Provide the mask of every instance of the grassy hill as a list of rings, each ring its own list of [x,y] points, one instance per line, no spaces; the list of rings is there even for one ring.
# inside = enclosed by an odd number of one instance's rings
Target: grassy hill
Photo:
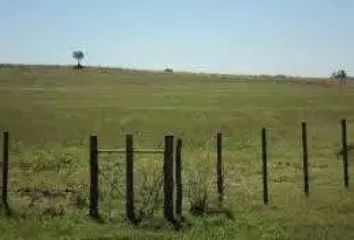
[[[350,125],[354,123],[354,89],[350,86],[338,86],[330,80],[285,78],[281,76],[263,77],[181,73],[169,73],[116,69],[90,68],[79,71],[64,67],[42,66],[3,66],[0,70],[0,131],[9,130],[11,137],[10,203],[15,215],[10,218],[0,217],[0,239],[56,239],[61,236],[65,239],[141,239],[354,239],[354,192],[352,187],[346,191],[343,186],[341,160],[336,154],[340,149],[340,119],[347,118],[349,123],[349,136],[353,136],[354,130]],[[98,134],[100,146],[105,148],[124,147],[124,140],[127,133],[134,134],[136,146],[144,148],[162,147],[164,134],[173,134],[183,139],[183,176],[185,191],[184,213],[189,224],[180,232],[174,232],[161,218],[161,207],[156,210],[155,218],[148,219],[139,227],[134,227],[124,222],[124,156],[110,155],[100,158],[102,177],[101,209],[106,223],[96,223],[88,219],[86,206],[88,191],[88,138],[90,134]],[[198,192],[207,189],[210,206],[215,204],[215,136],[216,132],[222,132],[224,137],[225,185],[225,208],[233,214],[225,215],[219,214],[202,217],[195,217],[188,213],[189,203]],[[141,209],[144,204],[144,186],[159,177],[162,161],[160,156],[138,156],[136,167],[137,206]],[[268,128],[269,143],[270,206],[262,205],[260,143],[260,131],[262,127]],[[308,122],[310,161],[310,196],[307,200],[302,192],[302,156],[300,138],[300,123],[303,119]]]

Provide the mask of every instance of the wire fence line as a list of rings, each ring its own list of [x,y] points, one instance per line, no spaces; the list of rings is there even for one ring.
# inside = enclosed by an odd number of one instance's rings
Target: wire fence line
[[[131,134],[126,136],[125,148],[100,148],[98,136],[90,136],[90,151],[73,147],[61,152],[37,150],[30,155],[12,156],[10,146],[10,135],[5,131],[3,135],[1,170],[1,206],[5,208],[10,216],[12,206],[22,208],[30,215],[37,213],[47,216],[59,216],[64,214],[70,206],[74,210],[81,209],[84,213],[89,207],[89,215],[95,218],[102,218],[110,220],[124,217],[136,225],[145,218],[160,212],[169,221],[174,223],[181,218],[183,209],[195,214],[204,214],[207,210],[209,202],[219,207],[232,196],[240,197],[255,194],[251,187],[258,187],[263,204],[271,203],[269,183],[297,182],[296,177],[292,177],[286,170],[292,167],[302,174],[301,186],[305,197],[311,196],[311,167],[322,167],[311,162],[311,150],[309,146],[308,125],[302,121],[299,133],[301,143],[297,156],[303,160],[295,163],[282,162],[272,155],[272,147],[274,143],[272,136],[273,129],[263,128],[259,132],[259,141],[255,143],[251,141],[239,141],[243,144],[240,148],[226,147],[232,136],[226,136],[219,132],[194,151],[185,151],[193,148],[190,139],[177,138],[171,135],[167,136],[153,148],[150,144],[146,150]],[[349,162],[351,150],[348,133],[348,121],[344,119],[340,121],[339,155],[342,160],[342,178],[344,187],[349,188]],[[256,148],[255,157],[260,160],[257,165],[251,162],[240,162],[236,165],[231,159],[240,158],[243,150],[246,154],[250,148]],[[257,184],[249,182],[249,175],[260,176]],[[337,162],[331,164],[341,165]],[[197,163],[196,158],[201,159]]]

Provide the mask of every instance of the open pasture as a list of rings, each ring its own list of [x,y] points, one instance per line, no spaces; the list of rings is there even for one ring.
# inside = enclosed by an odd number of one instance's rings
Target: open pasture
[[[9,130],[11,138],[11,159],[9,203],[14,210],[14,218],[0,217],[0,238],[31,239],[57,239],[58,234],[64,238],[85,239],[95,239],[100,237],[108,239],[331,239],[354,239],[354,180],[350,179],[349,189],[344,189],[341,158],[336,154],[341,150],[340,119],[347,118],[349,139],[354,136],[354,88],[332,84],[312,84],[303,79],[288,80],[279,78],[264,80],[238,76],[156,72],[91,68],[79,71],[64,67],[26,66],[0,68],[0,131]],[[134,134],[136,147],[157,148],[162,147],[164,135],[172,134],[183,139],[184,214],[189,224],[180,232],[174,232],[159,218],[161,209],[156,210],[155,218],[146,221],[138,228],[124,222],[124,183],[124,156],[109,155],[102,158],[102,170],[105,174],[101,206],[105,215],[106,224],[96,223],[87,218],[86,199],[88,195],[88,139],[90,134],[98,134],[99,145],[107,148],[124,147],[125,134]],[[225,207],[232,216],[216,214],[200,217],[193,217],[188,213],[191,196],[201,189],[208,189],[208,201],[213,204],[215,197],[215,136],[218,131],[223,133],[223,155],[225,174]],[[158,157],[142,156],[136,162],[137,179],[136,188],[141,189],[145,183],[153,183],[159,176],[162,163]],[[265,207],[262,202],[261,167],[261,127],[267,127],[269,144],[269,181],[270,203]],[[310,195],[307,199],[302,192],[302,162],[300,122],[307,121],[308,131],[310,174]],[[350,176],[354,176],[354,152],[349,154]],[[70,193],[59,197],[54,196],[53,191],[62,191],[68,188]],[[138,206],[144,204],[144,193],[138,191]],[[51,193],[44,198],[43,189]],[[146,178],[151,172],[154,177]]]

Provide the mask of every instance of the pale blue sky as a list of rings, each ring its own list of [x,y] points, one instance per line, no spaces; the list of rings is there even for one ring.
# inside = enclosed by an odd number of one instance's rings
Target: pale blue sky
[[[72,64],[71,51],[75,49],[82,49],[86,54],[85,64],[150,69],[161,69],[167,66],[179,70],[247,74],[284,74],[310,76],[328,76],[333,70],[343,66],[350,74],[354,74],[354,0],[180,0],[176,1],[162,0],[104,0],[98,1],[77,0],[0,0],[0,62],[5,63],[58,64]]]

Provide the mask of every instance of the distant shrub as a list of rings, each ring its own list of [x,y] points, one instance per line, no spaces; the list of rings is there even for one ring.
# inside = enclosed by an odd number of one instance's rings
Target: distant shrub
[[[339,84],[346,84],[348,79],[351,79],[348,76],[346,71],[342,69],[337,71],[336,71],[332,73],[331,78],[337,80]]]
[[[274,78],[277,79],[285,79],[289,78],[285,75],[279,74],[277,75],[275,75]]]
[[[336,71],[332,73],[331,77],[335,79],[339,79],[339,80],[347,78],[347,74],[346,71],[341,69],[341,70]]]
[[[164,72],[168,73],[172,73],[175,71],[171,68],[165,68]]]

